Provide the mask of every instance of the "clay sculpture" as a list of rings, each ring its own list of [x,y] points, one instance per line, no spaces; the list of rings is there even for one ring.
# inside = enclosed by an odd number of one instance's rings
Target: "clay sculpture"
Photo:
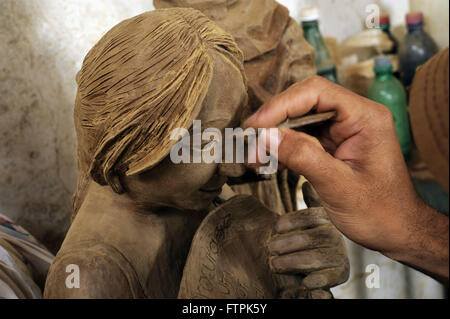
[[[271,259],[286,252],[272,252],[267,246],[279,215],[251,196],[237,196],[220,205],[214,204],[228,178],[234,176],[237,170],[218,163],[174,163],[169,155],[177,140],[170,138],[173,130],[179,128],[190,130],[194,120],[201,120],[203,127],[214,127],[221,131],[239,126],[249,106],[243,55],[233,37],[197,10],[186,8],[172,8],[148,12],[122,22],[110,30],[89,52],[77,77],[78,89],[74,112],[78,143],[78,184],[74,199],[74,212],[72,225],[50,269],[44,293],[46,298],[219,298],[225,286],[229,288],[228,298],[294,298],[309,297],[338,282],[325,281],[313,288],[303,285],[304,274],[284,274],[285,269],[271,270]],[[208,274],[209,292],[199,292],[190,284],[205,272],[192,256],[210,243],[209,238],[217,240],[215,262],[219,271]],[[341,280],[348,271],[348,263],[340,238],[330,242],[334,253],[323,263],[310,259],[318,268]],[[243,240],[247,251],[229,252],[237,240]],[[325,238],[336,238],[337,231],[328,223]],[[78,269],[78,282],[72,275],[68,286],[68,269]],[[234,279],[231,290],[228,279],[221,277],[225,272]],[[235,287],[246,286],[245,293]],[[249,252],[257,258],[252,262]],[[191,142],[191,152],[197,152]]]

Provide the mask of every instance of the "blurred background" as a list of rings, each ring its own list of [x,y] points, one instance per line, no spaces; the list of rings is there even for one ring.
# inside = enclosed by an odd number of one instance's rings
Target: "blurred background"
[[[53,251],[57,250],[68,227],[71,210],[71,197],[76,184],[76,141],[73,123],[73,108],[76,91],[75,77],[87,52],[109,29],[122,20],[153,9],[152,0],[0,0],[0,213],[7,215],[26,228]],[[447,47],[449,39],[449,0],[280,0],[279,2],[290,9],[292,17],[298,21],[300,7],[318,6],[320,14],[320,28],[334,56],[333,46],[337,47],[366,28],[367,5],[375,3],[391,16],[391,31],[401,41],[406,34],[405,13],[421,10],[425,17],[425,28],[435,41],[440,49]],[[347,283],[332,290],[337,298],[443,298],[445,294],[443,287],[433,280],[406,267],[348,241],[351,264],[351,277]],[[369,289],[366,284],[368,265],[376,264],[380,270],[380,288]]]

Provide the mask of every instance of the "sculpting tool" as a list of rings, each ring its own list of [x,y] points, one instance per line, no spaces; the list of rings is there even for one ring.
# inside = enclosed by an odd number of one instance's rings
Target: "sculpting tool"
[[[320,113],[303,116],[286,120],[275,127],[278,128],[299,129],[304,127],[322,123],[327,121],[335,117],[336,113],[334,110],[330,112]],[[245,136],[245,134],[243,131],[242,135]],[[237,137],[240,137],[238,133]]]
[[[335,111],[328,112],[311,114],[291,119],[288,119],[276,126],[277,128],[281,128],[298,129],[307,126],[324,122],[331,119],[336,115]],[[259,85],[254,83],[250,83],[249,87],[257,99],[263,104],[268,103],[274,96],[267,91]]]
[[[303,116],[291,119],[288,119],[276,126],[278,128],[298,129],[315,124],[319,124],[328,121],[336,116],[336,111],[331,111],[333,112],[320,113]],[[221,193],[216,200],[216,204],[220,204],[225,202],[236,195],[229,185],[225,184],[222,189]],[[239,138],[239,134],[235,137]]]
[[[336,113],[335,111],[331,111],[333,112],[320,113],[304,116],[292,119],[288,119],[283,122],[276,127],[278,128],[298,129],[300,128],[311,125],[325,122],[335,117]]]

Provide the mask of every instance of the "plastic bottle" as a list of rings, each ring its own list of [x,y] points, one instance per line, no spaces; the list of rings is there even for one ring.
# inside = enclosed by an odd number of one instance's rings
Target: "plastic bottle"
[[[384,105],[390,109],[393,115],[397,134],[405,159],[408,160],[410,156],[412,148],[412,139],[410,129],[409,119],[407,107],[407,99],[405,90],[400,81],[395,78],[392,71],[393,69],[391,60],[386,56],[381,56],[375,59],[375,69],[376,77],[372,85],[369,90],[368,97],[370,99]]]
[[[319,12],[317,7],[313,7],[311,8],[305,8],[300,10],[300,20],[301,20],[305,38],[308,42],[315,50],[315,63],[318,75],[322,76],[333,82],[338,83],[337,70],[334,62],[331,57],[328,49],[323,39],[319,29]]]
[[[423,29],[423,12],[416,12],[414,13],[410,13],[405,17],[408,25],[408,32],[405,38],[405,43],[400,48],[400,65],[401,79],[405,87],[407,87],[411,85],[416,69],[437,53],[438,49],[436,44],[433,40]]]
[[[379,19],[380,24],[380,28],[389,38],[394,44],[391,50],[382,53],[387,54],[398,54],[399,43],[397,39],[391,34],[390,29],[390,16],[386,14],[380,16],[380,21]]]

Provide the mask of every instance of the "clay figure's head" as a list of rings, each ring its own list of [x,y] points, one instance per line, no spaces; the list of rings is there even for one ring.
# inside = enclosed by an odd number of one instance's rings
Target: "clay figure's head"
[[[203,128],[213,127],[222,130],[239,126],[243,109],[247,103],[247,89],[243,66],[243,56],[232,37],[197,10],[175,8],[148,12],[122,22],[109,31],[86,56],[81,70],[77,76],[78,91],[75,109],[75,122],[78,139],[78,157],[79,173],[78,188],[74,198],[74,212],[80,207],[87,184],[92,180],[101,185],[109,186],[118,194],[127,193],[138,205],[146,207],[174,207],[186,210],[197,210],[206,208],[219,193],[227,178],[221,172],[220,163],[174,164],[168,156],[176,141],[170,138],[173,130],[178,128],[191,129],[194,119],[201,120]]]
[[[282,92],[294,83],[299,82],[316,73],[314,58],[314,50],[303,37],[303,30],[289,15],[289,10],[274,0],[154,0],[155,8],[186,7],[194,8],[201,11],[234,37],[239,47],[244,52],[245,72],[248,80],[249,92],[249,101],[252,111],[256,111],[260,106],[274,95]]]

